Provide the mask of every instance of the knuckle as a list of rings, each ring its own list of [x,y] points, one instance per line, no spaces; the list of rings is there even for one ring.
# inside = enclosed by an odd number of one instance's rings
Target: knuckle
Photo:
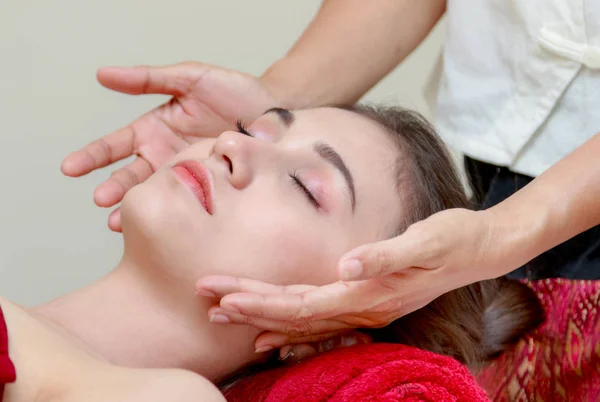
[[[88,151],[89,156],[98,164],[105,164],[109,163],[112,159],[112,152],[111,148],[107,142],[102,138],[93,141],[89,148],[96,150],[93,152]]]
[[[304,321],[312,319],[314,316],[314,311],[310,308],[309,303],[307,299],[306,294],[301,294],[297,297],[299,297],[299,303],[297,308],[293,315],[293,319],[299,321]]]
[[[236,277],[235,276],[233,285],[231,289],[231,293],[236,292],[243,292],[244,290],[243,282],[241,278]]]
[[[111,154],[112,154],[110,145],[102,138],[100,138],[95,141],[101,151],[106,158],[110,158]]]
[[[299,320],[307,320],[312,318],[314,314],[310,308],[306,307],[301,307],[297,312],[294,317],[294,319]]]
[[[114,173],[111,177],[113,179],[120,184],[123,188],[127,189],[132,187],[137,184],[138,184],[138,180],[134,173],[129,169],[125,167]]]
[[[306,337],[310,335],[312,331],[311,332],[312,327],[310,323],[302,322],[295,322],[297,323],[292,323],[284,325],[284,332],[290,336],[294,338],[301,338]]]
[[[429,240],[430,244],[431,244],[433,249],[437,250],[441,250],[445,245],[446,241],[446,239],[445,235],[441,232],[436,230],[431,233],[430,232]]]
[[[387,250],[378,250],[375,255],[376,270],[379,274],[384,275],[392,272],[394,267],[394,259],[392,253]]]
[[[140,183],[140,181],[139,177],[135,174],[136,173],[129,168],[126,168],[125,171],[126,175],[127,173],[127,178],[130,185],[132,186],[136,185]]]
[[[265,295],[261,295],[260,302],[258,306],[252,310],[252,314],[254,317],[264,319],[262,318],[267,318],[271,317],[273,313],[271,308],[269,304],[269,298]]]
[[[426,263],[436,258],[440,253],[445,245],[445,239],[443,235],[431,225],[424,222],[422,225],[416,225],[411,233],[414,241],[414,246],[417,248],[416,253],[423,262]]]

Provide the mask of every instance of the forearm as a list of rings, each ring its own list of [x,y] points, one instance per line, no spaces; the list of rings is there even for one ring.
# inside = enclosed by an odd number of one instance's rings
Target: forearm
[[[503,261],[502,268],[507,272],[524,264],[538,255],[584,231],[600,223],[600,132],[569,155],[534,180],[528,185],[503,202],[485,211],[492,223],[492,242],[489,246],[489,250],[494,250],[495,257]]]
[[[445,10],[446,0],[376,0],[372,2],[361,0],[324,0],[319,12],[307,29],[285,57],[273,64],[263,75],[261,79],[285,108],[298,108],[328,104],[353,103],[388,73],[419,45],[439,19]]]

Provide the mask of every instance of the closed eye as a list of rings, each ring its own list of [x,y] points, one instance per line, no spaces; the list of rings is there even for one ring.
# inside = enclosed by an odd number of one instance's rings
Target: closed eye
[[[238,132],[247,136],[254,137],[247,131],[246,126],[241,119],[238,119],[236,122],[236,127]]]
[[[320,208],[320,205],[314,196],[302,181],[301,181],[296,172],[290,175],[291,180],[292,178],[293,183],[299,190],[303,192],[306,197],[316,208]]]
[[[296,172],[289,175],[295,187],[297,187],[306,197],[311,204],[316,208],[320,208],[320,204],[315,197],[302,181],[299,177]],[[238,132],[248,136],[253,137],[252,133],[249,133],[245,125],[241,119],[236,120],[236,127]]]

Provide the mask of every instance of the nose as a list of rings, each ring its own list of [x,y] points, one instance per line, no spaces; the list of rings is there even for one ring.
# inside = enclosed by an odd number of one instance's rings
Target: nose
[[[221,134],[217,139],[211,154],[211,158],[215,158],[220,163],[224,164],[227,169],[230,182],[235,188],[240,189],[247,187],[252,181],[255,171],[255,167],[253,161],[255,156],[261,147],[261,141],[245,135],[233,131],[229,131]]]

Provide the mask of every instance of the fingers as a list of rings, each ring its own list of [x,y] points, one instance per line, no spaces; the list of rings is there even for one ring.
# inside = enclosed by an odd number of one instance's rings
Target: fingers
[[[338,272],[341,278],[346,281],[350,281],[363,280],[375,277],[389,275],[400,271],[412,266],[419,267],[423,267],[424,263],[423,250],[428,247],[433,247],[433,245],[424,244],[420,242],[420,237],[408,230],[404,234],[392,239],[361,246],[345,254],[340,260],[338,267]]]
[[[184,140],[178,137],[171,127],[160,118],[160,112],[165,105],[145,114],[129,125],[92,142],[80,150],[72,153],[66,157],[61,166],[62,171],[66,176],[76,177],[84,175],[94,170],[102,168],[135,154],[139,154],[148,161],[152,161],[155,166],[160,166],[178,152],[189,144]],[[152,146],[147,145],[148,141],[144,144],[139,144],[140,138],[140,132],[153,137]],[[144,167],[152,169],[152,165],[148,164]],[[135,171],[138,172],[138,166],[135,166]]]
[[[227,310],[240,313],[251,317],[266,318],[279,321],[307,321],[323,319],[333,317],[348,311],[357,311],[363,307],[357,304],[361,296],[365,294],[365,283],[361,282],[346,283],[342,281],[327,285],[313,288],[302,293],[235,293],[225,295],[220,302],[221,307]],[[373,295],[368,296],[373,299]]]
[[[68,176],[77,177],[106,166],[130,156],[136,152],[135,146],[138,139],[138,133],[152,133],[155,139],[164,138],[168,135],[175,134],[172,128],[165,124],[156,110],[141,117],[128,126],[107,135],[91,143],[81,150],[72,153],[66,157],[61,166],[62,172]],[[208,66],[199,63],[189,64],[182,63],[173,66],[163,67],[103,68],[98,71],[98,79],[105,86],[109,88],[132,94],[153,93],[162,93],[181,96],[187,93],[190,89],[204,74],[208,70]]]
[[[126,192],[134,186],[146,180],[153,172],[153,170],[149,162],[142,158],[137,158],[134,162],[118,170],[112,174],[110,178],[100,185],[95,191],[94,196],[94,200],[97,205],[103,207],[110,207],[121,201]]]
[[[255,290],[259,293],[227,293],[222,291],[237,290],[237,285],[213,291],[212,286],[197,288],[197,293],[203,296],[220,298],[220,309],[218,314],[211,310],[211,314],[217,314],[217,317],[210,316],[213,322],[246,324],[256,326],[263,329],[286,333],[299,337],[298,332],[311,334],[329,332],[335,328],[312,328],[307,324],[327,320],[344,323],[344,327],[380,327],[395,319],[404,306],[404,299],[398,295],[398,287],[407,279],[393,276],[389,276],[382,279],[350,282],[340,282],[310,289],[299,293],[292,293],[294,287],[282,287],[259,283],[252,283],[241,288]],[[276,322],[276,329],[271,329],[275,324],[270,321]],[[410,294],[411,288],[403,292]],[[260,319],[269,321],[266,325]],[[228,279],[234,284],[234,278]],[[412,268],[409,272],[416,271]]]
[[[123,128],[92,142],[82,149],[72,153],[65,158],[61,166],[61,171],[68,176],[77,177],[106,166],[123,159],[133,154],[135,134],[133,124]],[[147,117],[143,115],[142,119]]]
[[[286,333],[270,332],[264,332],[256,339],[255,344],[256,348],[263,347],[269,345],[277,348],[286,345],[294,345],[307,343],[316,344],[319,351],[326,351],[338,346],[349,346],[358,343],[366,343],[371,339],[368,335],[355,331],[349,331],[347,328],[342,330],[315,334],[311,334],[301,337],[294,337]]]
[[[288,334],[289,338],[276,345],[269,345],[273,347],[278,347],[286,344],[292,338],[308,339],[309,336],[316,334],[338,332],[352,328],[350,324],[332,319],[307,322],[288,322],[262,318],[250,317],[215,306],[208,311],[211,322],[218,324],[232,324],[249,325],[267,331],[283,333]],[[316,339],[324,339],[322,338],[313,338]]]
[[[105,67],[98,70],[97,74],[97,78],[100,83],[107,88],[124,93],[136,95],[143,94],[164,94],[176,96],[184,96],[190,89],[203,75],[208,70],[208,66],[201,63],[180,63],[175,65],[154,67],[150,66],[126,67]]]
[[[280,360],[286,361],[297,362],[305,359],[314,355],[332,350],[336,348],[352,346],[358,344],[368,344],[373,342],[369,335],[356,331],[346,331],[339,333],[331,333],[319,335],[319,339],[309,341],[310,337],[305,338],[308,339],[302,343],[297,339],[293,339],[294,343],[288,344],[280,348]],[[276,343],[267,338],[271,335],[280,335],[282,334],[265,333],[258,337],[255,345],[263,344],[267,345]]]
[[[160,141],[174,134],[173,130],[161,120],[158,111],[165,106],[161,107],[142,116],[127,126],[90,143],[82,149],[72,153],[65,158],[61,166],[63,174],[73,177],[79,177],[97,169],[105,167],[142,151],[136,148],[139,144],[139,133],[151,133],[156,143],[152,150],[156,155],[149,155],[160,163],[164,161],[178,150],[171,144],[161,145]]]
[[[108,220],[108,225],[110,229],[111,230],[115,232],[122,232],[121,222],[120,217],[120,208],[116,208],[115,210],[110,213]]]
[[[218,297],[222,297],[228,294],[235,293],[254,293],[277,294],[295,294],[307,291],[315,288],[315,286],[309,285],[302,285],[280,286],[267,283],[255,280],[226,276],[214,275],[204,277],[197,282],[195,287],[197,294],[205,296]]]
[[[319,353],[315,347],[315,346],[308,344],[300,344],[298,345],[287,345],[280,349],[280,355],[279,360],[287,364],[294,364],[311,357],[316,355]]]

